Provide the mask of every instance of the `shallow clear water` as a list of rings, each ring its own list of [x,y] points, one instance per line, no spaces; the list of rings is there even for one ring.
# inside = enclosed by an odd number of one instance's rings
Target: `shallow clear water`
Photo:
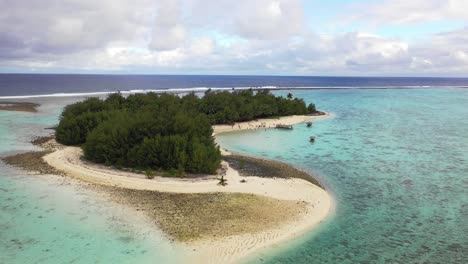
[[[309,170],[320,176],[333,194],[336,202],[335,213],[317,230],[302,239],[276,249],[264,252],[253,259],[253,263],[464,263],[468,256],[468,90],[458,89],[430,89],[424,90],[388,90],[308,91],[294,92],[295,96],[314,101],[320,109],[334,113],[336,117],[314,122],[313,128],[306,128],[303,124],[295,126],[293,131],[269,130],[258,132],[245,132],[220,135],[217,141],[230,150],[282,160]],[[309,143],[308,139],[312,135],[317,137],[316,143]]]
[[[336,207],[334,214],[316,230],[286,245],[263,252],[253,259],[253,263],[463,263],[468,251],[468,195],[468,89],[429,89],[424,90],[349,90],[293,91],[294,95],[314,101],[320,109],[335,113],[337,117],[314,122],[312,129],[298,124],[293,131],[272,130],[226,134],[219,137],[219,141],[229,149],[285,161],[309,170],[319,175],[335,197]],[[50,177],[27,175],[0,162],[0,263],[168,263],[180,261],[181,251],[162,239],[161,235],[119,206],[111,206],[93,192]],[[43,128],[55,124],[62,106],[76,99],[50,98],[39,101],[43,104],[38,114],[0,112],[0,155],[35,149],[29,142],[33,136],[48,134]],[[315,135],[318,140],[312,144],[308,142],[309,135]]]
[[[0,263],[140,263],[170,263],[177,262],[180,251],[164,239],[162,235],[127,208],[111,204],[93,191],[87,190],[58,177],[49,176],[29,175],[8,166],[0,161]],[[56,124],[58,115],[62,106],[72,99],[60,100],[43,100],[40,114],[9,112],[0,112],[0,156],[35,149],[29,142],[35,135],[45,135],[50,132],[43,128]]]

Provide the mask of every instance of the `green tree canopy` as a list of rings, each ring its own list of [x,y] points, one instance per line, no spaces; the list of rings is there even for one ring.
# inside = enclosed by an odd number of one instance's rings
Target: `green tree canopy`
[[[221,157],[219,149],[214,142],[212,124],[231,124],[236,122],[268,117],[310,113],[316,106],[307,108],[303,99],[289,99],[274,96],[267,90],[241,90],[230,92],[219,92],[207,91],[202,98],[193,93],[180,97],[176,95],[151,93],[130,95],[125,98],[119,93],[109,95],[106,99],[91,98],[68,106],[62,112],[56,134],[57,141],[66,145],[82,145],[86,159],[104,164],[150,170],[170,170],[198,173],[214,173],[219,166]]]

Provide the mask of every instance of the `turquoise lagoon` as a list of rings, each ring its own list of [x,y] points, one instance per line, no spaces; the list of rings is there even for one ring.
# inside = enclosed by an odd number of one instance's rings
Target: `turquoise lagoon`
[[[334,113],[335,117],[314,122],[313,128],[306,128],[304,124],[296,125],[292,131],[268,130],[222,134],[217,139],[226,148],[243,153],[284,161],[310,171],[319,177],[333,195],[336,205],[334,212],[319,228],[298,239],[258,254],[246,262],[253,263],[463,263],[467,257],[468,245],[468,89],[382,90],[354,90],[339,90],[293,91],[294,95],[316,103],[319,109]],[[29,175],[0,163],[0,263],[180,263],[181,250],[163,238],[161,234],[125,208],[110,205],[97,194],[56,177]],[[0,112],[0,156],[35,149],[29,142],[32,137],[49,133],[44,128],[55,124],[62,107],[78,98],[50,98],[39,101],[42,105],[39,114]],[[307,142],[310,135],[318,137],[315,143]]]
[[[0,161],[0,263],[13,264],[45,263],[49,264],[62,263],[178,263],[180,251],[159,232],[130,209],[110,203],[103,197],[76,184],[70,184],[70,180],[52,176],[29,175],[6,165]],[[77,99],[42,99],[40,113],[35,114],[14,112],[0,112],[0,156],[36,149],[28,142],[37,135],[47,135],[50,131],[43,129],[57,123],[58,116],[63,106]]]
[[[217,139],[224,147],[237,152],[285,161],[307,170],[318,176],[334,196],[336,207],[333,214],[318,230],[284,246],[266,251],[252,259],[251,263],[438,263],[465,263],[468,258],[468,89],[459,89],[390,90],[341,90],[293,91],[294,95],[316,103],[318,108],[333,113],[335,117],[314,122],[313,128],[306,128],[304,124],[296,125],[292,131],[276,130],[224,134]],[[316,143],[309,143],[308,139],[312,135],[317,137]]]

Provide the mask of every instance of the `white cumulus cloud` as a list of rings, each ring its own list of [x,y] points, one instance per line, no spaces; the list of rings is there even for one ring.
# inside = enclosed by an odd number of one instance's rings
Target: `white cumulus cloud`
[[[466,75],[468,68],[468,28],[453,29],[430,35],[418,35],[418,40],[411,42],[373,32],[372,27],[334,32],[313,32],[307,23],[308,16],[314,15],[314,9],[306,13],[304,7],[305,1],[297,0],[136,0],[46,0],[38,1],[16,0],[0,0],[0,71],[38,69],[44,71],[64,70],[69,71],[114,71],[164,73],[247,74],[352,75]],[[386,25],[411,25],[450,19],[467,22],[468,0],[440,0],[381,0],[355,5],[347,23],[353,24],[357,21],[382,27]]]

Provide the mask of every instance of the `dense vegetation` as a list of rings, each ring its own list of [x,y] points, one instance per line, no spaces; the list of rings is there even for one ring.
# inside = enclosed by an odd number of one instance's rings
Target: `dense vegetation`
[[[199,173],[214,173],[220,162],[220,153],[212,136],[212,124],[230,124],[236,122],[268,117],[316,112],[313,103],[307,108],[303,99],[276,97],[267,91],[246,90],[233,92],[206,92],[202,99],[192,93],[182,97],[166,94],[159,95],[154,93],[131,95],[125,98],[119,94],[113,94],[104,100],[93,98],[67,106],[62,113],[56,133],[57,142],[67,145],[82,145],[86,159],[96,162],[111,165],[149,170],[162,170],[178,174],[186,172]]]

